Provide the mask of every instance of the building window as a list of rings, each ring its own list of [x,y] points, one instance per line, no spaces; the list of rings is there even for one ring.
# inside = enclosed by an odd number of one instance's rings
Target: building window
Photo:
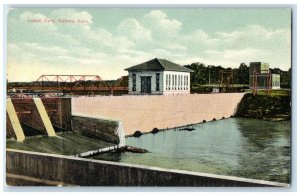
[[[175,90],[177,90],[177,75],[175,75]]]
[[[180,78],[181,76],[181,81],[180,85],[181,87],[181,91],[183,88],[183,76],[181,74]]]
[[[160,73],[156,73],[156,91],[157,91],[161,90],[159,89],[160,79]]]
[[[168,81],[169,83],[168,73],[166,76],[166,90],[168,90],[168,86],[169,84]]]
[[[166,90],[169,90],[169,75],[167,73],[166,78],[167,76],[166,86]]]
[[[186,88],[188,91],[189,80],[188,82],[189,78],[188,75],[187,77],[186,75]]]
[[[173,78],[175,78],[173,74],[172,76],[172,90],[174,90],[174,85],[175,83],[174,84],[175,79]]]
[[[169,89],[170,91],[171,81],[171,75],[169,73],[168,77],[169,75]]]
[[[136,74],[132,74],[132,91],[136,91]]]
[[[182,89],[183,83],[183,77],[184,76],[180,75],[180,88],[182,91],[183,87]]]
[[[187,78],[187,91],[189,88],[189,76],[185,77]]]

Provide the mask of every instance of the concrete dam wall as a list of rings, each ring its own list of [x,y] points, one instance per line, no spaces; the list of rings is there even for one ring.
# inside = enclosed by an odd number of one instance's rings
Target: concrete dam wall
[[[219,120],[223,117],[227,118],[235,114],[236,109],[244,94],[245,93],[219,93],[217,94],[199,94],[181,95],[159,96],[112,96],[90,97],[82,97],[72,98],[72,111],[75,113],[80,113],[86,115],[117,119],[123,122],[126,135],[130,135],[139,130],[143,132],[149,132],[154,128],[163,129],[198,123],[202,122],[203,120],[210,121],[214,118]]]
[[[254,186],[261,187],[288,187],[287,184],[258,180],[210,174],[166,169],[120,163],[96,160],[85,159],[68,156],[41,153],[7,149],[6,154],[6,184],[13,186],[24,186],[45,185],[56,186],[60,185],[69,186],[141,186],[198,186],[215,187],[222,186],[239,187],[237,186],[250,187]]]

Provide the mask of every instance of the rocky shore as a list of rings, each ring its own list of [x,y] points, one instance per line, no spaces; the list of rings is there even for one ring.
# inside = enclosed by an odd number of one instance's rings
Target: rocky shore
[[[238,106],[235,117],[242,117],[253,118],[271,121],[281,121],[290,120],[291,118],[291,96],[273,96],[259,95],[253,96],[252,94],[248,93],[249,94],[245,94]]]

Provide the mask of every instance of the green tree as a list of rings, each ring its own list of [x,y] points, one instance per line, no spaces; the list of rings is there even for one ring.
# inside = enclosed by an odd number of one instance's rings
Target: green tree
[[[280,84],[281,88],[291,88],[291,67],[288,71],[284,71],[279,68],[273,68],[275,69],[270,69],[271,71],[271,73],[276,74],[280,74]]]
[[[249,83],[249,68],[245,63],[241,63],[239,67],[236,72],[236,75],[234,75],[234,78],[237,78],[238,84],[243,84],[248,85]]]
[[[194,72],[191,73],[191,82],[192,86],[194,86],[200,84],[206,84],[207,80],[207,75],[208,71],[206,66],[202,63],[200,63],[196,62],[198,63],[193,63],[190,65],[185,65],[185,67],[186,67],[194,71]]]

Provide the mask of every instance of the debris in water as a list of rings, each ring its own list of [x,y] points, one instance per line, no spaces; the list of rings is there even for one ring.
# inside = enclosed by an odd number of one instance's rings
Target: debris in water
[[[147,153],[148,151],[148,150],[135,147],[131,146],[127,146],[126,144],[125,149],[125,150],[133,153]]]
[[[183,128],[179,130],[182,131],[186,130],[187,131],[191,131],[195,130],[195,128],[191,128],[185,127],[187,128]]]

